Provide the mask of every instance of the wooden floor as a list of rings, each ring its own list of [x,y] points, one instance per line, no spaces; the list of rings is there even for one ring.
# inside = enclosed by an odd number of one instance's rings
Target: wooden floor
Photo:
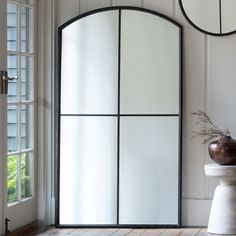
[[[30,234],[30,236],[36,235],[39,236],[46,236],[53,235],[62,236],[66,235],[71,236],[203,236],[208,235],[206,231],[206,228],[192,228],[170,229],[123,229],[125,228],[119,229],[66,229],[57,229],[53,227],[54,228],[50,228],[44,232],[40,233]]]

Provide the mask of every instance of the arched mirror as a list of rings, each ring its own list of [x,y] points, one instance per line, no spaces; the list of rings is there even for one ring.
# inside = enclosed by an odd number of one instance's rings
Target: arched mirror
[[[223,36],[235,33],[236,31],[236,0],[179,0],[180,6],[184,15],[189,22],[193,26],[204,33],[216,36]]]
[[[182,28],[179,24],[165,16],[149,10],[131,7],[114,7],[95,10],[76,17],[59,28],[59,86],[56,92],[59,96],[58,123],[58,143],[57,150],[58,172],[57,209],[56,214],[57,226],[107,226],[111,227],[146,226],[180,226],[181,176],[181,102],[182,50]]]

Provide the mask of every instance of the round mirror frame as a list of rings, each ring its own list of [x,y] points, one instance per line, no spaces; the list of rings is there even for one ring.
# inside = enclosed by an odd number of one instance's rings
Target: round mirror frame
[[[232,31],[224,33],[215,33],[208,31],[205,30],[201,28],[195,24],[194,23],[189,17],[185,11],[184,8],[182,1],[183,0],[179,0],[179,4],[182,12],[185,18],[194,28],[203,33],[208,35],[215,36],[226,36],[231,35],[235,33],[236,33],[236,29]],[[219,10],[220,12],[220,16],[221,14],[221,6]],[[219,0],[220,2],[221,4],[221,0]],[[220,20],[221,22],[221,19]]]

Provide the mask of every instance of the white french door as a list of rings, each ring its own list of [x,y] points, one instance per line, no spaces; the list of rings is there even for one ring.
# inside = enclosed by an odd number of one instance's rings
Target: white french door
[[[1,175],[0,186],[5,191],[2,191],[2,213],[0,218],[2,225],[1,234],[6,233],[20,227],[32,222],[37,218],[36,203],[37,201],[35,192],[36,188],[35,167],[35,141],[34,137],[35,131],[35,95],[34,91],[35,77],[35,46],[34,41],[36,0],[0,0],[1,16],[0,27],[1,31],[0,64],[1,69],[0,84],[1,91],[0,112],[0,133],[1,137],[0,146],[0,162],[0,166],[3,174]]]
[[[4,141],[5,141],[4,128],[3,124],[5,124],[5,113],[3,108],[5,104],[5,96],[2,91],[3,90],[2,85],[2,83],[0,83],[0,212],[0,235],[3,235],[4,231],[4,207],[5,209],[4,203],[5,191],[4,180],[5,176],[4,175],[4,159],[5,153],[4,146],[5,148]],[[5,31],[4,26],[4,6],[3,1],[0,1],[0,52],[0,70],[4,70],[4,66],[6,57],[3,57],[4,45],[5,47],[4,42],[6,42],[5,36],[3,32]]]

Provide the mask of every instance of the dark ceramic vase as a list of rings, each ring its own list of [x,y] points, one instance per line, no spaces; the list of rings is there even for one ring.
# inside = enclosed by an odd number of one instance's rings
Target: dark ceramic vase
[[[209,153],[212,160],[221,165],[236,165],[236,140],[232,139],[229,135],[225,137],[215,141],[211,142],[208,146]]]

